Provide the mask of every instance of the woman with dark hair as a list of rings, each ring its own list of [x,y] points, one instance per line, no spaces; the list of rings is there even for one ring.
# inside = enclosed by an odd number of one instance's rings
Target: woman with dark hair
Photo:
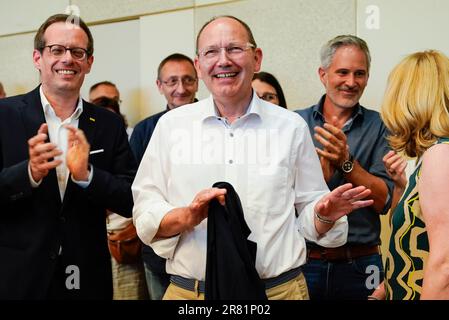
[[[280,84],[276,78],[271,74],[267,72],[258,72],[260,73],[255,73],[253,77],[252,86],[258,96],[262,99],[287,109],[287,105],[283,91]]]

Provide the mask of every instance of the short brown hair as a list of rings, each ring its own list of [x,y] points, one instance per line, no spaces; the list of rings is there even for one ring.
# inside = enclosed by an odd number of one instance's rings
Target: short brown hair
[[[38,50],[42,52],[46,45],[44,37],[45,32],[48,27],[55,23],[63,22],[68,23],[75,25],[79,24],[79,26],[86,34],[88,38],[88,43],[86,48],[88,57],[92,56],[94,51],[94,47],[93,38],[91,33],[88,27],[82,19],[76,16],[76,19],[72,19],[72,16],[65,14],[56,14],[49,17],[39,28],[35,36],[34,41],[34,49]]]
[[[157,73],[157,77],[160,81],[161,80],[160,78],[162,69],[165,65],[167,63],[171,61],[175,61],[179,62],[181,61],[185,61],[191,64],[194,70],[195,74],[196,77],[197,75],[196,70],[194,66],[193,60],[189,57],[183,54],[179,53],[175,53],[168,56],[161,61],[158,67]]]

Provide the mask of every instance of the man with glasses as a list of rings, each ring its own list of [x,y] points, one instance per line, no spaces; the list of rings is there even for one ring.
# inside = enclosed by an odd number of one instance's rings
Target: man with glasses
[[[165,97],[167,102],[165,110],[151,116],[143,120],[136,125],[130,140],[131,147],[139,164],[141,160],[158,121],[165,113],[178,107],[184,105],[189,104],[196,101],[195,96],[198,89],[198,83],[197,74],[192,59],[185,55],[179,53],[175,53],[168,56],[161,61],[158,67],[156,83],[160,93]]]
[[[324,248],[313,241],[307,243],[308,253],[308,263],[303,267],[312,299],[320,300],[335,299],[352,299],[365,300],[376,285],[369,279],[376,279],[379,284],[383,279],[383,267],[379,249],[380,241],[380,214],[385,214],[390,206],[393,184],[386,171],[382,159],[388,151],[388,144],[386,138],[386,127],[382,122],[378,112],[367,109],[358,103],[368,82],[371,58],[367,44],[364,40],[352,35],[341,35],[330,40],[321,48],[321,63],[318,72],[326,92],[317,104],[306,109],[297,111],[307,122],[317,150],[326,182],[331,190],[349,182],[356,186],[361,185],[369,186],[372,191],[373,206],[359,209],[348,217],[349,231],[347,244],[334,248]]]
[[[282,108],[273,108],[271,104],[257,97],[251,87],[254,72],[259,71],[262,60],[262,51],[257,45],[250,29],[243,21],[231,16],[220,16],[212,19],[201,28],[197,38],[195,65],[199,76],[211,92],[211,96],[194,104],[173,110],[160,119],[142,160],[132,187],[134,200],[133,217],[139,236],[161,256],[167,259],[166,268],[172,279],[163,299],[203,299],[207,248],[207,219],[209,203],[213,198],[224,204],[226,189],[211,188],[215,182],[224,181],[231,183],[240,197],[246,222],[251,230],[249,238],[257,244],[256,270],[265,284],[268,299],[308,299],[308,293],[300,266],[306,262],[305,237],[326,246],[338,246],[346,243],[347,215],[353,209],[373,204],[371,200],[362,200],[371,192],[363,187],[352,189],[350,184],[329,192],[322,175],[320,165],[304,120],[296,114]],[[295,206],[299,214],[298,219],[295,214]]]
[[[140,163],[158,121],[164,114],[171,110],[183,105],[189,104],[196,101],[195,96],[198,89],[198,83],[197,74],[192,59],[185,55],[179,53],[175,53],[168,56],[161,61],[158,67],[158,71],[156,83],[160,93],[164,95],[167,102],[166,109],[139,122],[134,129],[130,142],[131,147],[136,157],[137,162]],[[154,252],[150,246],[144,245],[142,253],[145,268],[145,272],[150,299],[155,300],[161,300],[163,295],[169,284],[169,277],[165,270],[165,260],[156,254]]]
[[[92,105],[81,99],[80,90],[86,74],[90,71],[93,61],[93,40],[89,29],[83,21],[63,14],[58,14],[48,18],[39,28],[34,40],[33,63],[40,73],[41,84],[29,93],[0,101],[0,203],[1,211],[0,254],[2,258],[0,265],[0,299],[112,299],[111,267],[106,234],[105,217],[107,209],[130,217],[133,203],[130,186],[135,174],[136,165],[128,143],[123,121],[110,111]]]

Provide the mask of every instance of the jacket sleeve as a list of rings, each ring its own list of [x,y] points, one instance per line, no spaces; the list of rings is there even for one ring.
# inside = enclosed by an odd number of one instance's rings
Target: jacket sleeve
[[[128,142],[126,131],[121,123],[120,126],[115,128],[116,135],[112,147],[112,159],[110,159],[111,167],[107,169],[93,165],[93,175],[92,180],[88,187],[84,189],[90,199],[113,212],[117,213],[125,217],[131,217],[132,213],[133,202],[131,189],[131,185],[135,176],[136,170],[136,163]],[[113,132],[112,128],[107,131]]]
[[[30,182],[28,172],[28,160],[22,161],[14,165],[7,168],[3,168],[2,157],[4,156],[0,156],[0,205],[5,204],[12,203],[18,200],[31,196],[32,192],[32,188]]]

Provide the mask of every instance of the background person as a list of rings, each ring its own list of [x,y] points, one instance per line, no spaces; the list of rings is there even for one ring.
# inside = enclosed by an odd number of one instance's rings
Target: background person
[[[287,109],[287,105],[285,97],[281,86],[277,79],[271,74],[267,72],[259,72],[254,74],[252,84],[253,89],[255,90],[257,95],[262,99]]]

